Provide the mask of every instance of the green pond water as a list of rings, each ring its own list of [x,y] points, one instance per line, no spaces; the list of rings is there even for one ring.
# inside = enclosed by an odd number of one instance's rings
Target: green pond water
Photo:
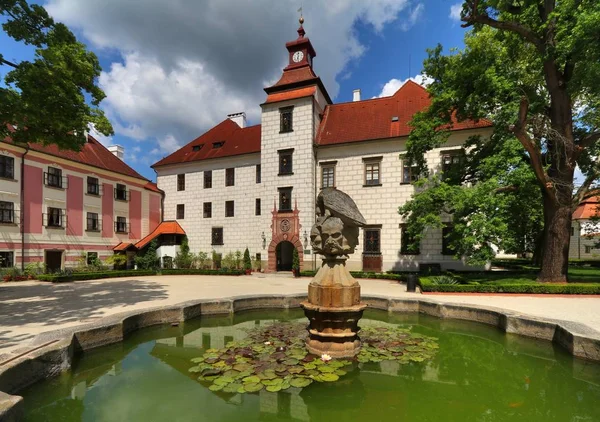
[[[220,348],[230,341],[243,339],[247,329],[277,321],[303,319],[301,311],[263,311],[241,313],[231,317],[212,317],[186,323],[176,327],[155,327],[135,333],[123,343],[94,350],[79,357],[70,372],[35,385],[20,393],[25,397],[26,421],[113,421],[142,422],[165,421],[385,421],[424,422],[445,421],[470,422],[520,421],[535,422],[600,421],[600,365],[572,358],[566,352],[550,343],[505,334],[493,328],[475,323],[451,321],[416,315],[393,315],[376,311],[366,312],[360,326],[384,326],[391,324],[411,328],[414,332],[438,338],[439,350],[432,360],[405,364],[392,361],[361,364],[334,383],[314,383],[302,390],[293,388],[275,393],[263,391],[252,394],[232,394],[212,392],[187,370],[195,365],[189,359],[200,356],[207,348]]]

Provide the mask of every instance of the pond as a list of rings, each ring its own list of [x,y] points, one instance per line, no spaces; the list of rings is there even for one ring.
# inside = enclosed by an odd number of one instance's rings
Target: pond
[[[550,343],[507,334],[482,324],[439,319],[420,315],[390,314],[380,311],[367,311],[361,321],[361,327],[410,328],[411,332],[434,338],[439,346],[434,356],[422,362],[404,362],[392,361],[357,363],[335,382],[315,382],[302,389],[293,387],[277,392],[262,391],[242,394],[208,390],[206,382],[198,381],[198,374],[189,372],[195,364],[190,361],[210,349],[218,349],[233,341],[243,341],[250,329],[269,325],[276,321],[303,321],[302,310],[245,312],[225,317],[205,317],[173,327],[167,326],[150,328],[135,333],[122,343],[93,350],[78,357],[71,371],[19,392],[25,397],[26,421],[144,421],[305,421],[360,420],[413,422],[456,421],[466,422],[525,421],[531,422],[600,421],[600,365],[572,358],[568,353]]]

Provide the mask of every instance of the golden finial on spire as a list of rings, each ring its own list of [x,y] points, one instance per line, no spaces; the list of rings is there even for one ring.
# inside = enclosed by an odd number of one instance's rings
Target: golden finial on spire
[[[302,24],[303,26],[304,21],[303,14],[303,10],[302,5],[298,10],[298,11],[300,14],[299,22],[301,26]]]

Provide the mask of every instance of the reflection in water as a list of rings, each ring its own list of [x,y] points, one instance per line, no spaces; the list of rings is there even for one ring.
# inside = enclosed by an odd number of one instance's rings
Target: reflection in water
[[[546,343],[509,335],[479,324],[441,320],[420,316],[395,316],[373,311],[366,314],[361,326],[397,324],[413,327],[413,331],[439,338],[440,351],[432,361],[403,365],[394,361],[362,364],[335,383],[315,383],[302,390],[292,388],[278,393],[234,394],[210,391],[196,380],[197,375],[188,372],[191,358],[199,356],[208,348],[220,348],[230,341],[244,339],[247,330],[276,320],[301,318],[301,313],[292,312],[251,312],[224,318],[208,318],[183,324],[179,327],[159,327],[138,332],[123,343],[88,353],[75,363],[73,371],[35,386],[24,392],[28,420],[33,421],[259,421],[331,421],[334,417],[343,420],[396,420],[408,422],[443,421],[501,422],[510,421],[551,422],[600,420],[600,365],[573,359]]]

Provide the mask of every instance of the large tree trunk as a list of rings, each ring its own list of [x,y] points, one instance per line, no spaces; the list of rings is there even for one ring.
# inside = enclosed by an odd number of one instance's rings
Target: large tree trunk
[[[544,242],[542,246],[541,256],[542,260],[541,270],[538,276],[538,281],[543,282],[566,282],[567,280],[569,249],[571,231],[572,213],[572,208],[570,204],[558,204],[545,194],[543,196],[545,216],[544,235]]]

